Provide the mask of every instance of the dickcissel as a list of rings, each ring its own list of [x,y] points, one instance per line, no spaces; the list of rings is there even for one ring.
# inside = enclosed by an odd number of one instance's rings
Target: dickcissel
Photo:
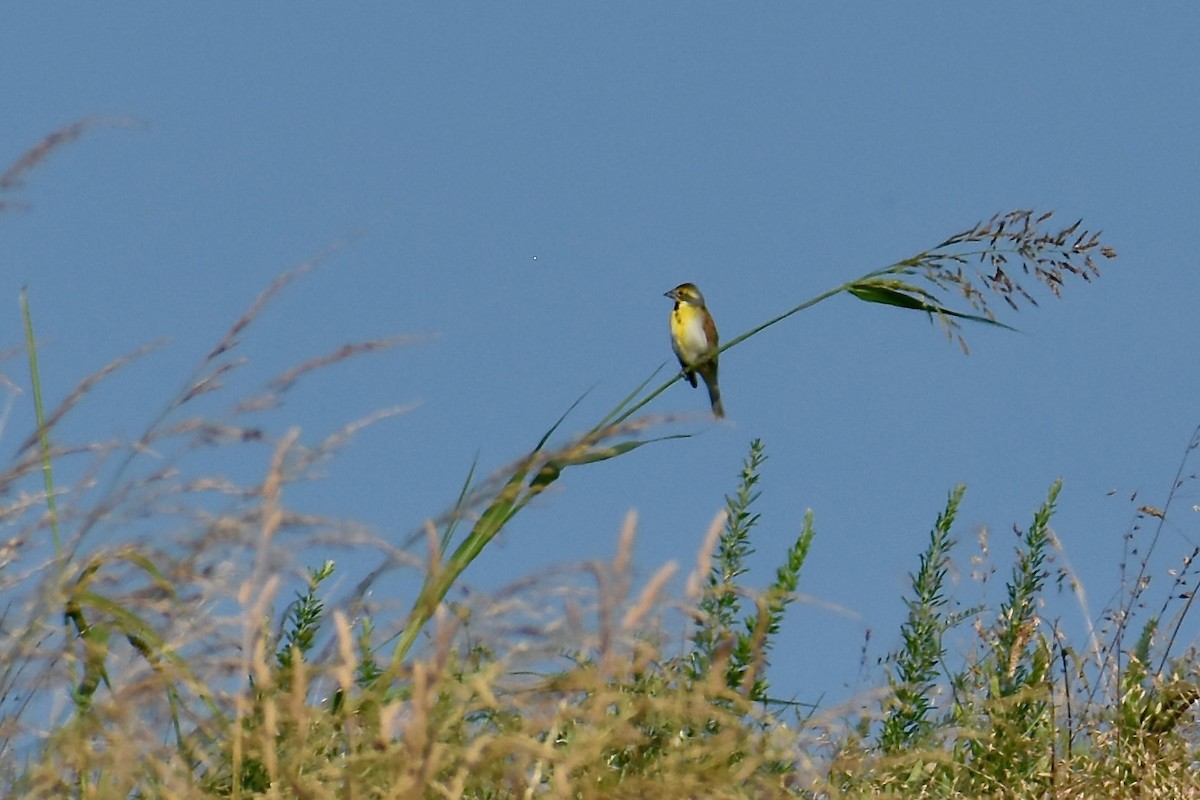
[[[718,383],[718,333],[712,316],[706,307],[702,294],[694,284],[684,283],[664,294],[675,301],[670,320],[670,328],[672,347],[681,365],[683,374],[692,387],[697,387],[697,373],[702,378],[707,388],[714,416],[721,419],[725,416]]]

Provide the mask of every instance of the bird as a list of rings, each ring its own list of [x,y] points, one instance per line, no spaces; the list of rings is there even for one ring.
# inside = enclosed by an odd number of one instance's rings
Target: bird
[[[663,295],[675,301],[670,318],[670,330],[672,347],[682,367],[682,375],[694,388],[698,386],[696,377],[698,373],[703,380],[709,395],[713,416],[721,420],[725,415],[718,383],[718,333],[712,316],[699,289],[693,283],[683,283]]]

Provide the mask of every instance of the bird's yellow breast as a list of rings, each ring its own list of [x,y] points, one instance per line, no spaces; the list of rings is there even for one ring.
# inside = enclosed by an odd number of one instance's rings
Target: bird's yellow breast
[[[701,360],[710,352],[711,346],[706,333],[704,324],[705,314],[703,308],[685,303],[677,303],[671,315],[670,327],[673,347],[678,357],[686,364],[691,365]]]

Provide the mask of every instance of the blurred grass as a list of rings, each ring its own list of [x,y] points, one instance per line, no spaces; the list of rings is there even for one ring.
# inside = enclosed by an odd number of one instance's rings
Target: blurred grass
[[[293,429],[275,433],[260,418],[311,372],[412,340],[400,337],[346,345],[285,371],[215,416],[195,410],[197,398],[219,399],[226,375],[246,365],[235,353],[261,311],[315,260],[283,276],[253,302],[133,442],[62,443],[55,426],[132,355],[86,377],[37,427],[0,475],[0,582],[6,601],[0,619],[0,786],[6,796],[116,798],[332,797],[527,798],[901,798],[1183,798],[1200,796],[1194,704],[1200,692],[1194,649],[1179,636],[1191,608],[1194,553],[1184,554],[1155,612],[1141,619],[1150,598],[1148,557],[1106,614],[1107,627],[1078,644],[1043,614],[1057,545],[1051,525],[1062,481],[1053,484],[1020,535],[1000,606],[953,611],[954,520],[968,489],[956,486],[934,519],[928,546],[916,559],[899,646],[880,665],[877,690],[844,709],[786,701],[771,693],[769,659],[780,626],[805,607],[795,602],[808,553],[819,543],[815,513],[808,511],[763,591],[747,582],[766,445],[752,441],[721,514],[704,537],[684,597],[664,595],[673,565],[665,565],[636,587],[632,575],[633,515],[617,535],[614,559],[449,604],[445,596],[498,533],[564,472],[681,435],[660,433],[667,420],[633,417],[676,379],[651,389],[652,375],[585,432],[555,444],[569,411],[508,467],[480,480],[472,466],[453,507],[399,547],[352,523],[296,513],[285,501],[356,432],[401,408],[351,422],[312,445]],[[986,301],[990,292],[1012,307],[1033,298],[1014,276],[1030,276],[1057,296],[1066,278],[1097,275],[1091,254],[1113,255],[1092,233],[1043,228],[1050,216],[1017,211],[980,223],[928,250],[816,296],[729,341],[726,350],[843,291],[869,303],[925,313],[965,349],[963,322],[999,324]],[[328,584],[339,568],[331,558],[302,564],[331,543],[377,549],[379,568],[360,578],[350,601],[330,602]],[[416,576],[419,586],[408,614],[382,613],[360,602],[377,579],[395,568]],[[0,179],[0,194],[89,125],[79,123],[40,142]],[[245,463],[249,454],[264,462],[263,473],[243,486],[211,467],[215,455]],[[78,481],[65,487],[48,480],[59,465],[87,459]],[[1186,478],[1179,478],[1163,508],[1143,512],[1164,522]],[[34,367],[37,344],[27,311],[27,350]],[[151,532],[115,538],[95,534],[127,528]]]

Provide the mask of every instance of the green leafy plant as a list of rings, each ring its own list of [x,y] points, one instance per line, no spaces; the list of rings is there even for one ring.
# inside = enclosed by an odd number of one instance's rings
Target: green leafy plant
[[[1062,483],[1053,484],[1016,547],[999,607],[954,604],[954,529],[966,488],[953,488],[917,561],[896,648],[884,660],[880,691],[849,711],[772,697],[768,664],[782,625],[803,613],[795,598],[815,533],[810,510],[764,589],[749,586],[767,448],[755,438],[705,550],[683,631],[665,631],[669,570],[659,570],[635,594],[630,521],[611,564],[587,566],[599,586],[593,593],[558,576],[528,579],[492,602],[445,601],[490,544],[569,470],[621,457],[647,444],[687,438],[658,431],[670,418],[636,417],[679,376],[652,387],[657,370],[583,433],[555,443],[573,407],[542,434],[529,452],[485,479],[472,464],[451,509],[402,546],[338,526],[338,543],[379,546],[381,567],[361,579],[349,603],[330,601],[331,560],[303,573],[296,566],[298,532],[329,523],[290,511],[285,497],[372,416],[308,445],[295,430],[276,435],[253,414],[278,405],[302,378],[318,368],[406,341],[400,337],[342,346],[290,368],[219,414],[199,410],[242,365],[237,349],[256,318],[311,262],[279,278],[228,330],[139,436],[124,445],[67,444],[59,424],[95,386],[143,351],[118,360],[83,381],[55,408],[44,406],[30,301],[22,296],[37,423],[0,479],[0,522],[16,535],[0,547],[0,577],[10,602],[0,614],[5,651],[0,667],[0,779],[5,794],[24,797],[540,797],[973,798],[978,797],[1173,798],[1200,796],[1195,770],[1197,674],[1193,649],[1184,650],[1196,552],[1186,554],[1162,590],[1148,561],[1187,477],[1186,456],[1165,504],[1139,507],[1138,520],[1154,520],[1149,547],[1138,541],[1126,593],[1105,610],[1111,636],[1089,633],[1080,647],[1048,612],[1055,541],[1051,527]],[[922,313],[964,349],[967,323],[1006,327],[993,311],[1031,303],[1037,283],[1056,297],[1069,280],[1090,280],[1113,252],[1080,224],[1052,229],[1049,215],[1018,210],[977,224],[931,248],[808,299],[725,343],[733,348],[804,309],[842,293],[871,304]],[[358,602],[385,569],[419,564],[419,589],[399,616]],[[187,474],[189,455],[232,446],[240,462],[265,455],[263,474],[241,486],[213,473]],[[91,127],[83,122],[48,138],[0,177],[0,192],[8,191],[53,150]],[[82,452],[109,468],[68,486],[69,460]],[[543,617],[536,626],[504,618],[535,607]],[[29,564],[34,536],[52,557]],[[299,585],[291,602],[276,614],[276,597]],[[66,713],[42,713],[58,697]],[[127,541],[97,534],[129,530]],[[322,553],[335,537],[312,539]],[[427,542],[423,563],[409,551]]]
[[[949,615],[945,609],[948,600],[946,582],[950,552],[956,544],[950,533],[966,488],[960,484],[951,493],[931,532],[929,544],[920,557],[918,570],[912,577],[912,597],[905,599],[909,614],[901,629],[903,646],[888,657],[890,694],[885,703],[885,717],[879,737],[879,745],[884,753],[892,754],[929,745],[934,723],[930,716],[936,707],[937,681],[944,668],[945,650],[943,635],[962,619],[962,615]]]

